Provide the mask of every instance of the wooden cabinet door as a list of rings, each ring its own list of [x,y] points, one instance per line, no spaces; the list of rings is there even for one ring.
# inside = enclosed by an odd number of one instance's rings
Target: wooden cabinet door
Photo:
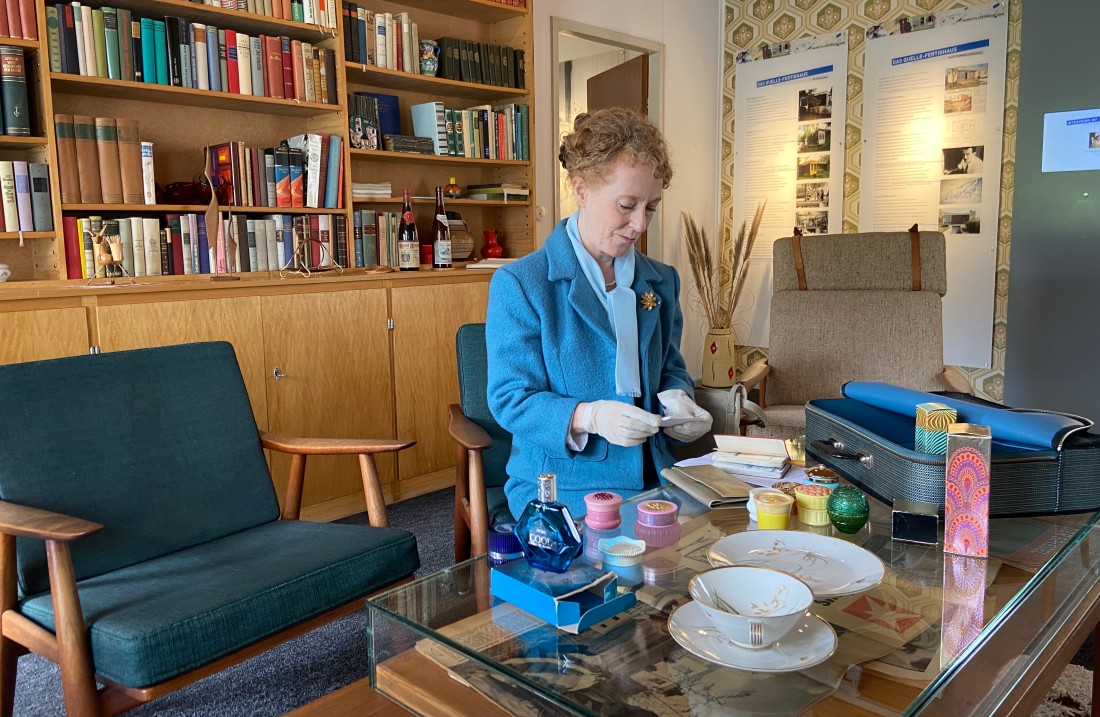
[[[0,363],[5,364],[72,356],[88,353],[90,345],[86,310],[83,306],[66,308],[8,311],[0,312]]]
[[[98,328],[98,342],[102,351],[117,351],[204,341],[228,341],[233,345],[258,426],[263,431],[268,424],[267,400],[264,383],[263,340],[259,297],[226,297],[191,300],[117,304],[100,302],[96,310],[96,324]]]
[[[407,497],[453,483],[455,448],[448,431],[448,405],[459,401],[455,343],[456,330],[465,323],[485,322],[489,284],[478,282],[401,287],[392,289],[392,313],[395,324],[393,334],[397,437],[417,440],[416,446],[402,453],[399,464],[401,493],[397,497]]]
[[[263,315],[266,380],[271,432],[299,436],[345,438],[355,437],[394,438],[387,303],[385,288],[347,291],[324,291],[263,297]],[[346,498],[347,510],[334,509],[337,515],[365,510],[356,456],[313,456],[308,459],[302,506],[310,506]],[[280,498],[285,490],[290,458],[273,453],[272,468]],[[392,454],[380,455],[377,465],[384,488],[394,481],[395,463]],[[282,377],[275,380],[276,368]]]

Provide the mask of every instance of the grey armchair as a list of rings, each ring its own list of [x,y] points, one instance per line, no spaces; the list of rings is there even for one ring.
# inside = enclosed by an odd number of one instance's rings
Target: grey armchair
[[[947,390],[972,392],[963,374],[943,364],[942,297],[946,291],[945,238],[940,232],[916,232],[915,227],[908,232],[796,236],[780,239],[773,244],[774,280],[770,319],[770,344],[768,358],[752,364],[738,380],[748,388],[759,388],[759,402],[767,416],[767,426],[748,426],[748,435],[789,438],[805,432],[804,405],[812,399],[840,396],[841,385],[853,379],[885,381],[922,391]]]

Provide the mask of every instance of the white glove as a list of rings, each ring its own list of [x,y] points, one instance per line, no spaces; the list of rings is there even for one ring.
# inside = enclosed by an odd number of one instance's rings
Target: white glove
[[[686,443],[693,442],[709,432],[712,426],[713,420],[710,414],[699,406],[683,391],[679,389],[673,389],[660,392],[657,396],[659,401],[664,408],[666,417],[689,418],[701,419],[663,428],[664,432],[673,439]]]
[[[600,400],[590,403],[585,418],[585,431],[597,434],[614,444],[626,447],[641,445],[650,436],[655,434],[659,429],[660,417],[633,405],[618,401]]]

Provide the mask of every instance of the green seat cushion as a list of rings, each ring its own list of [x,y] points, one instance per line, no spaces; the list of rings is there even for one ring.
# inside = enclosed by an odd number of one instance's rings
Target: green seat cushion
[[[502,522],[512,522],[516,519],[511,513],[503,487],[493,486],[486,489],[489,525],[495,525]]]
[[[420,565],[414,536],[405,530],[295,521],[277,521],[78,582],[81,607],[89,632],[95,671],[104,678],[127,687],[144,687],[168,680],[412,574]],[[48,593],[25,598],[20,608],[32,620],[52,630],[54,626],[53,607]]]

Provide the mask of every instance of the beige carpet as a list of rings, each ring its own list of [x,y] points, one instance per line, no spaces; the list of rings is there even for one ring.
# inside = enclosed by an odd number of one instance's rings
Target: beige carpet
[[[1080,666],[1071,664],[1066,668],[1048,693],[1044,703],[1033,713],[1033,717],[1090,717],[1092,690],[1092,671]]]

